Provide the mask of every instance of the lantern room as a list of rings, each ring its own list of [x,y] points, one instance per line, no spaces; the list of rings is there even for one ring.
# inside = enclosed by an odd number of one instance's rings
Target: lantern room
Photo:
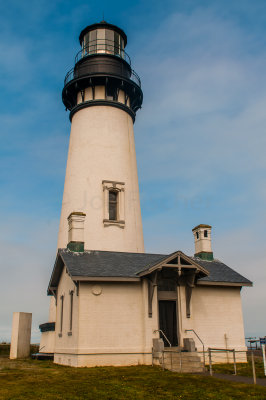
[[[88,26],[81,33],[79,39],[82,48],[81,52],[82,52],[83,57],[88,55],[99,54],[106,54],[117,55],[125,59],[126,57],[124,50],[127,42],[127,37],[123,30],[114,25],[108,23],[104,21]],[[128,61],[130,64],[130,60],[125,60]]]

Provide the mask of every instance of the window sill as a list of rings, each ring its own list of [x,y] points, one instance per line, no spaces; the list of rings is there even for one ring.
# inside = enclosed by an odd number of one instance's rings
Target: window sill
[[[124,229],[125,223],[125,221],[123,220],[114,220],[104,219],[103,222],[104,226],[117,226],[123,229]]]

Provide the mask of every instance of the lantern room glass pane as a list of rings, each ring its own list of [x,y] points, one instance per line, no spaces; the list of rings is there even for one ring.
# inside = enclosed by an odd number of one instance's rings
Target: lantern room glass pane
[[[105,31],[105,38],[106,48],[106,52],[110,54],[114,54],[114,31],[107,29]]]
[[[114,54],[120,54],[120,45],[119,41],[120,37],[118,33],[116,32],[114,32]]]
[[[86,47],[88,54],[94,54],[96,53],[96,49],[97,31],[95,30],[90,32],[86,36],[88,35],[89,37],[89,41]]]
[[[97,29],[97,53],[105,53],[105,29]]]

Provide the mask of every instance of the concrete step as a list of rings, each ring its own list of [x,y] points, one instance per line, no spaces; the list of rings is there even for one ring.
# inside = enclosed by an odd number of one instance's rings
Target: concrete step
[[[182,367],[181,369],[179,368],[175,368],[169,369],[171,368],[165,368],[171,370],[172,372],[185,373],[202,373],[203,371],[203,367],[195,368],[190,368]]]
[[[182,365],[182,367],[191,368],[195,368],[193,367],[197,368],[202,366],[202,364],[198,363],[190,363],[192,364],[184,363],[164,363],[164,365],[167,369],[169,368],[173,368],[175,367],[180,368],[180,365]]]
[[[164,364],[164,368],[176,372],[189,373],[193,373],[193,372],[197,373],[203,371],[203,364],[200,357],[198,356],[197,352],[190,352],[192,353],[184,352],[177,352],[166,350],[168,351],[164,351],[164,360],[160,358],[161,365]]]
[[[175,364],[182,362],[184,364],[201,363],[201,360],[199,359],[194,359],[188,360],[190,359],[176,358],[164,358],[164,362],[168,363],[172,362],[170,363],[177,363]]]
[[[175,364],[179,365],[181,363],[185,365],[196,365],[200,364],[201,366],[202,362],[200,360],[196,360],[190,361],[181,359],[180,361],[180,359],[178,360],[164,359],[164,363],[167,364]]]
[[[174,366],[168,365],[164,365],[164,368],[171,371],[176,372],[180,372],[184,373],[189,372],[203,372],[203,366],[201,365],[197,366],[193,366],[183,365],[182,363],[182,366],[172,365]]]
[[[170,355],[168,354],[164,354],[164,359],[166,360],[170,360],[179,361],[180,359],[184,361],[191,362],[201,362],[201,358],[197,356],[193,356],[185,357],[182,355],[181,356],[177,354]]]

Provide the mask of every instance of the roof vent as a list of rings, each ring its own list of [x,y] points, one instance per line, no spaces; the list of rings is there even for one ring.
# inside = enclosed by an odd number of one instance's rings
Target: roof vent
[[[201,224],[199,225],[198,225],[194,228],[192,230],[194,236],[195,246],[195,257],[198,257],[204,260],[213,260],[213,254],[211,246],[211,231],[212,227],[209,225]]]
[[[84,223],[86,214],[85,214],[81,212],[72,212],[68,217],[68,243],[67,247],[70,251],[77,252],[84,252]]]

